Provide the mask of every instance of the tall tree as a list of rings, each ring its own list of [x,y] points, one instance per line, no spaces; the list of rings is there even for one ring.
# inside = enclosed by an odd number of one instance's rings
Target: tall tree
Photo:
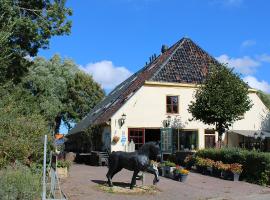
[[[270,110],[270,94],[267,94],[261,91],[258,91],[258,95],[267,108]]]
[[[66,18],[72,14],[70,9],[65,7],[66,0],[0,0],[0,46],[4,45],[6,51],[0,54],[0,63],[2,58],[9,57],[9,62],[4,66],[0,65],[1,78],[11,79],[17,82],[26,71],[30,64],[30,60],[24,59],[27,56],[36,56],[40,48],[48,48],[49,44],[49,40],[52,36],[59,35],[69,34],[71,27],[71,21]],[[2,45],[1,42],[1,34],[2,36]]]
[[[26,89],[30,91],[38,103],[40,112],[47,120],[54,133],[58,133],[62,121],[69,127],[71,127],[72,123],[76,122],[81,119],[104,97],[104,93],[99,84],[95,82],[91,76],[86,74],[78,68],[74,62],[70,60],[63,60],[57,55],[48,61],[42,58],[36,58],[33,65],[29,69],[29,73],[22,81],[22,83]]]
[[[233,69],[229,69],[226,65],[220,65],[216,66],[211,66],[209,73],[203,85],[196,91],[195,96],[195,101],[192,101],[189,107],[189,111],[192,115],[194,119],[202,121],[203,123],[215,125],[218,132],[218,139],[219,147],[221,147],[222,136],[226,129],[229,129],[229,126],[235,121],[240,119],[242,115],[252,107],[251,101],[248,96],[248,85],[241,79],[239,75],[233,72]]]

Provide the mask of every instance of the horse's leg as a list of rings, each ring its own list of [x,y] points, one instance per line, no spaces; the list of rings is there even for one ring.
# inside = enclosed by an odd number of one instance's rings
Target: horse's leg
[[[112,180],[112,174],[114,173],[114,169],[113,171],[110,167],[106,175],[106,176],[108,180],[109,187],[113,187]]]
[[[112,173],[111,178],[112,179],[116,173],[120,172],[122,169],[123,168],[119,168],[117,169]]]
[[[136,178],[139,172],[140,171],[134,171],[132,179],[130,186],[130,189],[134,189],[133,188],[136,184]]]

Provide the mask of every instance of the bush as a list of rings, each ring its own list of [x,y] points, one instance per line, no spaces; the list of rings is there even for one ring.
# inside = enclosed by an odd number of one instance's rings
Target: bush
[[[37,199],[40,197],[41,193],[41,175],[39,174],[32,173],[30,169],[24,166],[20,165],[20,166],[15,168],[7,167],[7,168],[0,171],[0,199],[3,200],[30,200]]]
[[[224,163],[232,164],[233,163],[238,163],[242,165],[243,167],[243,171],[241,175],[241,178],[247,181],[252,183],[256,183],[262,185],[270,184],[270,153],[261,152],[255,151],[250,151],[242,149],[236,148],[223,148],[219,149],[209,149],[199,150],[195,155],[203,158],[207,158],[211,159],[215,161],[221,161]]]

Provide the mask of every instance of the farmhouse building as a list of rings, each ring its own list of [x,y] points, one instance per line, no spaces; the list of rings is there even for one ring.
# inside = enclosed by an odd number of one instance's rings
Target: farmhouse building
[[[164,152],[181,151],[191,151],[204,148],[215,147],[218,138],[213,126],[205,124],[199,121],[192,120],[192,116],[188,111],[188,107],[191,101],[194,100],[194,94],[199,85],[203,84],[211,65],[219,64],[217,60],[211,56],[191,40],[187,38],[183,38],[168,49],[164,45],[161,54],[157,57],[153,56],[150,63],[121,83],[80,122],[69,132],[70,138],[75,137],[91,126],[96,125],[100,127],[100,145],[101,150],[109,149],[111,151],[127,151],[130,140],[134,142],[136,149],[146,142],[153,141],[161,141]],[[223,138],[223,144],[226,146],[237,146],[245,147],[254,145],[254,135],[265,135],[264,148],[270,150],[270,144],[269,111],[257,95],[255,89],[249,89],[249,96],[254,106],[238,121],[233,124],[230,129]]]

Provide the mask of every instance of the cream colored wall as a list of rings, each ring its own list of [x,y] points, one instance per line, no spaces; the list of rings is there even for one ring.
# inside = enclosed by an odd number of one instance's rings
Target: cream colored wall
[[[265,129],[262,125],[264,121],[264,120],[269,112],[269,111],[266,107],[262,102],[256,93],[250,93],[249,96],[253,104],[253,107],[247,112],[245,114],[243,119],[236,122],[232,125],[231,129],[234,130],[258,130]]]
[[[192,119],[191,114],[187,111],[190,100],[193,96],[195,89],[188,88],[169,87],[144,86],[136,92],[133,97],[128,100],[121,109],[120,108],[111,119],[112,138],[114,134],[115,134],[121,137],[123,133],[128,139],[128,128],[158,128],[162,127],[162,122],[167,118],[168,114],[166,114],[166,95],[179,95],[179,114],[170,114],[173,120],[175,117],[180,118],[184,125],[184,129],[198,130],[199,144],[199,148],[204,148],[204,129],[209,128],[214,128],[211,126],[205,125],[202,123],[195,121],[190,122],[189,119]],[[118,124],[118,120],[124,112],[127,115],[125,123],[121,128]],[[112,145],[112,151],[120,150],[124,150],[124,146],[119,141],[116,145]]]
[[[206,125],[198,121],[189,121],[192,117],[188,110],[188,106],[193,98],[196,89],[195,87],[175,86],[173,84],[164,86],[156,85],[145,85],[136,92],[111,118],[112,139],[114,135],[120,136],[120,141],[116,144],[112,146],[112,151],[124,150],[127,143],[121,144],[121,138],[122,136],[126,137],[126,142],[128,139],[128,128],[158,128],[162,127],[162,121],[166,119],[168,115],[166,112],[166,95],[175,95],[179,96],[179,114],[168,114],[173,118],[180,118],[183,124],[184,124],[183,129],[189,129],[198,130],[199,148],[204,148],[204,129],[211,129],[215,126]],[[244,119],[234,124],[232,128],[235,130],[255,130],[260,128],[260,126],[265,107],[255,93],[250,93],[249,95],[254,105],[250,111],[245,114]],[[125,124],[121,127],[119,126],[118,121],[124,112],[126,116]],[[217,132],[216,134],[216,141],[217,139]]]

